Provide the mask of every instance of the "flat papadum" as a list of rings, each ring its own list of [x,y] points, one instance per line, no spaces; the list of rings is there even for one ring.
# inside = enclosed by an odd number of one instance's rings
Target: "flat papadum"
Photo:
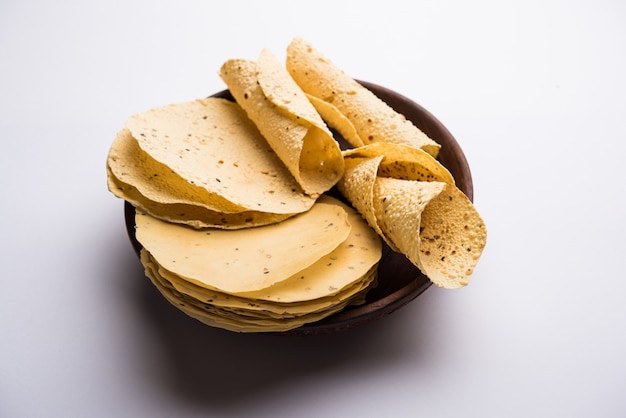
[[[167,177],[166,182],[176,185],[169,188],[178,192],[181,180],[187,183],[186,189],[193,190],[187,194],[213,209],[228,213],[249,210],[281,214],[300,213],[309,209],[316,200],[304,192],[241,108],[237,104],[224,99],[208,98],[158,107],[132,116],[127,122],[126,127],[142,151],[155,161],[170,170],[173,175]]]
[[[185,280],[174,273],[162,267],[146,250],[142,248],[141,255],[142,264],[147,268],[151,268],[160,276],[159,280],[165,285],[170,287],[187,300],[202,306],[203,309],[221,309],[225,311],[235,312],[239,315],[258,318],[268,317],[273,318],[294,317],[324,311],[346,300],[350,299],[370,286],[375,280],[377,276],[377,270],[375,265],[351,285],[337,292],[324,297],[296,302],[269,301],[264,299],[249,298],[240,294],[235,295],[206,288]],[[306,298],[306,292],[302,292],[301,297]]]
[[[340,245],[348,236],[351,228],[346,211],[340,206],[333,204],[317,203],[308,211],[276,224],[236,230],[197,230],[159,220],[151,216],[138,212],[136,218],[136,238],[145,249],[166,269],[189,281],[208,288],[235,294],[260,290],[282,281],[311,265]]]
[[[317,299],[334,295],[357,282],[374,266],[378,263],[382,255],[382,245],[379,237],[367,224],[357,211],[336,199],[326,196],[322,196],[318,203],[329,203],[338,205],[346,211],[351,228],[350,233],[346,239],[337,247],[333,251],[322,257],[315,263],[284,281],[262,290],[242,294],[249,298],[286,303],[302,302]]]
[[[349,305],[357,305],[363,303],[367,288],[367,284],[362,287],[361,291],[346,299],[323,310],[292,316],[287,315],[275,317],[262,317],[250,316],[234,311],[217,307],[194,300],[170,286],[160,275],[154,265],[147,264],[146,275],[164,297],[168,301],[189,316],[207,325],[239,333],[250,332],[284,332],[300,327],[306,324],[318,321],[342,310]],[[367,277],[367,283],[371,282],[372,276]]]
[[[363,303],[366,293],[376,282],[378,263],[382,255],[381,240],[353,208],[334,198],[323,195],[311,210],[275,225],[235,231],[209,230],[201,231],[161,221],[139,212],[136,219],[138,239],[143,246],[140,253],[146,274],[165,298],[188,315],[209,325],[237,332],[275,332],[289,330],[327,317],[351,305]],[[261,272],[255,271],[261,266],[265,266]]]
[[[197,228],[214,227],[228,229],[233,229],[257,226],[278,222],[293,215],[293,213],[276,213],[251,210],[231,202],[216,193],[211,193],[207,189],[190,183],[164,165],[155,160],[142,150],[128,129],[123,129],[116,137],[111,147],[107,161],[107,174],[108,188],[114,195],[127,201],[144,211],[158,218],[172,222],[186,224]],[[308,209],[314,201],[302,193],[298,198],[303,198],[301,207],[297,208],[298,212]]]

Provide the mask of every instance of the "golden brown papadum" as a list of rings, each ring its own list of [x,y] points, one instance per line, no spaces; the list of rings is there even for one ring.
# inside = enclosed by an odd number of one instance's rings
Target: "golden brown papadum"
[[[345,141],[353,147],[358,147],[365,146],[352,122],[332,104],[309,94],[307,94],[308,99],[314,106],[324,120],[338,132],[339,132]]]
[[[268,50],[263,50],[257,61],[242,59],[231,59],[224,63],[220,70],[220,75],[238,104],[242,107],[305,192],[313,196],[318,196],[335,185],[343,173],[343,160],[339,146],[327,126],[301,89],[291,78],[286,70]]]
[[[271,332],[288,330],[327,317],[348,305],[362,303],[365,293],[375,282],[377,275],[377,266],[382,254],[381,240],[354,209],[334,198],[323,195],[310,211],[275,225],[235,231],[206,230],[201,231],[161,221],[141,213],[137,215],[137,237],[142,245],[141,258],[146,274],[165,297],[185,313],[208,324],[238,332],[266,331]],[[255,274],[255,268],[263,265],[267,267],[259,275]],[[297,238],[289,231],[300,231]],[[306,242],[313,243],[307,248],[301,248]]]
[[[341,244],[347,237],[351,229],[345,210],[337,205],[317,203],[308,211],[276,224],[236,230],[197,230],[162,221],[145,214],[138,212],[136,218],[136,237],[143,247],[154,256],[160,265],[182,277],[201,286],[234,294],[264,289],[275,283],[282,281],[309,266]]]
[[[168,301],[188,315],[208,325],[238,332],[285,332],[364,302],[366,293],[376,284],[383,239],[392,250],[403,254],[435,284],[449,289],[466,286],[486,243],[486,228],[471,201],[456,187],[453,176],[436,158],[440,145],[322,55],[307,42],[297,37],[288,45],[286,67],[268,50],[262,50],[257,60],[234,59],[224,62],[219,72],[236,102],[214,97],[158,107],[133,115],[114,139],[106,161],[108,190],[136,207],[135,236],[141,246],[140,258],[148,278]],[[353,148],[342,152],[328,126],[338,131]],[[323,194],[335,185],[354,207]]]
[[[153,215],[171,222],[183,223],[196,227],[214,227],[230,229],[254,226],[277,222],[295,214],[310,210],[316,198],[305,193],[242,109],[235,103],[224,99],[208,98],[159,107],[133,115],[127,122],[127,127],[118,134],[112,145],[107,160],[110,190],[116,195],[129,201]]]
[[[238,229],[266,225],[279,222],[294,215],[291,214],[275,214],[252,211],[248,211],[232,213],[225,213],[217,212],[195,204],[168,203],[164,204],[147,199],[133,186],[118,181],[113,175],[109,174],[108,185],[115,195],[123,199],[142,211],[165,221],[180,224],[184,224],[198,229],[203,228]]]
[[[357,82],[331,61],[324,56],[308,42],[300,38],[294,38],[287,48],[286,65],[288,72],[305,93],[327,103],[327,106],[318,106],[318,111],[323,114],[341,113],[351,122],[360,139],[360,143],[365,145],[376,142],[387,142],[407,145],[422,149],[436,157],[440,146],[411,122],[394,110],[372,92]],[[345,130],[344,123],[333,126],[333,121],[339,118],[327,119],[328,124],[343,134]],[[354,140],[352,146],[359,146],[359,141]],[[346,140],[350,141],[351,134],[347,133]],[[330,106],[336,107],[336,112],[332,110]],[[318,102],[313,100],[314,105]]]
[[[367,224],[355,209],[334,198],[324,195],[320,199],[317,204],[322,203],[338,205],[346,211],[351,228],[350,233],[346,239],[331,252],[317,260],[314,264],[287,279],[272,286],[258,291],[241,293],[249,298],[286,303],[301,302],[331,296],[340,292],[352,285],[378,263],[382,255],[382,244],[378,235]]]
[[[235,295],[210,289],[197,285],[178,276],[159,265],[147,251],[142,250],[141,256],[147,259],[141,263],[149,263],[155,267],[163,280],[167,281],[171,287],[181,294],[205,304],[209,304],[215,307],[227,310],[244,312],[250,316],[268,316],[272,317],[295,316],[322,311],[353,296],[371,284],[377,275],[376,266],[372,266],[368,272],[361,276],[351,285],[335,293],[314,299],[308,299],[308,292],[303,292],[297,297],[304,299],[300,301],[270,301],[263,299],[256,299],[242,295]]]
[[[146,275],[164,297],[170,303],[189,316],[207,325],[239,333],[258,332],[285,332],[302,326],[308,323],[316,322],[342,310],[349,305],[357,305],[363,303],[367,286],[353,296],[334,305],[325,310],[293,316],[265,317],[251,317],[241,313],[219,308],[196,301],[177,291],[167,284],[153,267],[149,266],[146,270]],[[371,276],[367,279],[371,281]]]
[[[484,248],[486,241],[486,230],[483,220],[469,199],[452,183],[440,181],[418,181],[379,176],[378,171],[382,156],[361,157],[356,155],[346,158],[346,171],[343,178],[338,185],[339,189],[394,251],[402,253],[428,277],[436,285],[447,288],[457,288],[467,285],[474,268]]]
[[[433,157],[424,150],[405,145],[381,142],[377,142],[364,146],[343,151],[344,158],[382,157],[378,166],[377,176],[420,181],[439,181],[454,184],[455,180],[449,170]]]
[[[107,161],[107,174],[108,188],[112,193],[153,216],[171,222],[184,224],[197,228],[214,227],[228,229],[234,229],[264,225],[281,221],[293,215],[293,213],[271,213],[247,209],[203,188],[191,184],[165,166],[152,158],[140,148],[128,129],[123,129],[116,137],[111,147]],[[301,193],[304,205],[297,210],[303,211],[313,204],[313,200]]]

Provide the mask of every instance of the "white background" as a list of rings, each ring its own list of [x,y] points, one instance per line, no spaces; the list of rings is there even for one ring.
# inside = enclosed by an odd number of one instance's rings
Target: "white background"
[[[626,417],[626,273],[626,231],[623,171],[626,154],[626,3],[619,1],[358,1],[167,2],[159,1],[56,2],[4,0],[0,3],[0,166],[2,204],[0,208],[0,417],[259,417],[411,417]],[[452,291],[432,288],[392,316],[349,332],[317,338],[289,338],[234,334],[204,326],[171,307],[148,282],[128,242],[123,222],[122,203],[106,190],[105,159],[111,142],[130,114],[160,105],[203,97],[225,87],[216,73],[224,60],[235,57],[254,58],[266,46],[280,58],[295,35],[303,36],[352,76],[397,90],[426,107],[449,128],[466,153],[474,177],[475,203],[489,227],[488,244],[468,288]]]

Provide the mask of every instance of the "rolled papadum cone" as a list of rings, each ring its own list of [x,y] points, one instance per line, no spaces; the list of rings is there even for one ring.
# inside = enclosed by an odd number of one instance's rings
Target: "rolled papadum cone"
[[[313,97],[313,103],[331,126],[341,132],[353,146],[367,145],[376,142],[385,142],[408,145],[422,149],[436,158],[441,146],[430,138],[410,121],[393,109],[371,91],[360,84],[322,54],[309,43],[301,38],[294,38],[287,48],[286,68],[291,76],[304,92]],[[359,139],[350,140],[353,130],[357,132]],[[348,129],[344,128],[345,122],[346,118],[353,126]],[[318,104],[323,101],[323,105]]]
[[[381,236],[393,251],[402,253],[425,275],[436,285],[450,289],[466,286],[481,255],[486,243],[486,231],[485,224],[472,202],[453,184],[440,181],[420,181],[378,176],[378,166],[382,157],[346,158],[346,172],[337,187],[343,194]]]
[[[268,50],[263,50],[257,61],[242,59],[232,59],[225,62],[220,70],[220,75],[238,104],[242,107],[306,193],[315,196],[319,195],[333,187],[343,174],[344,164],[339,145],[321,117],[301,89],[291,78],[286,70]]]

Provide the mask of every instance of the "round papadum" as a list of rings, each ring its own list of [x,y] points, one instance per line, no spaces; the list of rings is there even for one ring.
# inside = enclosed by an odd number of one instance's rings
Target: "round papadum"
[[[294,214],[279,214],[249,210],[233,203],[216,194],[188,182],[167,167],[152,158],[140,148],[128,129],[123,129],[116,137],[110,149],[107,161],[107,170],[108,188],[114,195],[127,201],[151,215],[170,222],[181,223],[197,228],[213,227],[232,229],[264,225],[281,221]],[[306,201],[312,205],[312,200],[305,196]]]
[[[346,211],[339,204],[317,203],[309,211],[294,216],[280,223],[252,228],[226,231],[222,230],[197,230],[159,220],[138,211],[136,218],[136,238],[161,266],[187,280],[201,286],[233,294],[261,290],[286,279],[309,266],[341,244],[348,236],[351,228]]]
[[[239,332],[276,332],[289,330],[322,319],[351,305],[363,303],[366,293],[376,280],[378,263],[382,254],[381,240],[355,210],[335,198],[323,195],[310,211],[274,225],[246,230],[230,231],[210,230],[200,231],[160,221],[147,215],[137,214],[137,238],[143,247],[140,253],[146,274],[166,299],[188,315],[212,326]],[[257,275],[254,266],[266,268]]]
[[[227,311],[215,308],[210,305],[203,305],[190,301],[181,294],[159,281],[159,276],[150,269],[146,269],[146,275],[164,297],[168,301],[189,316],[207,325],[239,333],[260,332],[285,332],[302,326],[309,323],[318,321],[343,309],[349,305],[363,303],[363,292],[356,295],[352,298],[333,306],[327,310],[293,317],[277,318],[247,318],[242,315],[229,315]]]
[[[360,138],[362,143],[366,145],[375,142],[388,142],[408,145],[423,149],[430,154],[436,157],[438,153],[440,146],[411,122],[393,109],[368,89],[361,85],[323,55],[309,43],[300,38],[296,38],[288,45],[286,64],[287,70],[304,92],[330,104],[340,111],[352,123]],[[341,133],[341,126],[333,126]],[[320,107],[319,111],[323,114],[325,110]],[[332,120],[327,121],[332,127]]]
[[[192,205],[200,205],[212,210],[222,212],[237,212],[247,209],[230,201],[215,193],[184,179],[169,167],[153,158],[139,146],[137,139],[133,137],[129,129],[124,128],[118,133],[111,146],[107,160],[107,167],[118,182],[131,185],[148,200],[165,204],[172,204],[176,203]]]
[[[368,288],[365,284],[360,291],[355,293],[350,297],[323,310],[296,315],[264,316],[251,315],[247,312],[222,308],[196,300],[183,293],[179,292],[162,277],[154,264],[146,263],[146,275],[165,298],[172,304],[189,316],[207,325],[236,332],[282,332],[297,328],[305,324],[318,321],[343,309],[349,305],[361,304]],[[371,281],[372,275],[370,274],[367,279]]]
[[[144,267],[152,269],[159,277],[159,281],[165,286],[170,288],[188,301],[196,304],[204,309],[219,309],[230,312],[235,312],[239,315],[258,318],[279,318],[294,317],[312,313],[324,311],[348,299],[353,298],[356,294],[361,292],[373,283],[377,274],[376,266],[374,266],[356,281],[347,287],[335,293],[328,292],[328,296],[298,302],[279,301],[281,302],[258,299],[211,290],[188,281],[162,267],[148,252],[142,249],[141,254],[141,260]],[[300,296],[306,299],[306,291],[302,291]],[[304,285],[300,289],[307,289]]]
[[[176,193],[182,181],[188,183],[184,190],[190,191],[184,197],[190,200],[197,199],[208,208],[229,213],[245,211],[255,211],[282,214],[300,213],[310,209],[315,199],[306,195],[241,108],[235,103],[224,99],[208,98],[159,107],[132,116],[127,122],[126,127],[143,152],[155,161],[172,172],[165,181],[159,183],[159,189],[148,194],[143,187],[140,191],[144,196],[160,203],[172,203],[168,198],[160,196],[159,190],[170,188],[166,191]],[[135,177],[142,178],[141,184],[145,183],[145,173]]]
[[[227,60],[220,69],[220,74],[235,99],[254,123],[306,193],[317,197],[335,185],[343,173],[343,160],[339,146],[326,125],[299,87],[290,77],[284,68],[269,51],[265,50],[260,54],[258,61],[239,59]]]
[[[176,203],[163,204],[147,199],[132,186],[118,181],[115,177],[109,175],[108,182],[109,188],[114,194],[130,203],[136,208],[153,216],[169,222],[187,225],[198,229],[203,228],[238,229],[266,225],[279,222],[292,216],[291,214],[278,214],[250,211],[231,213],[222,213],[213,211],[198,205],[191,205]]]
[[[293,275],[289,278],[263,290],[241,293],[248,298],[286,303],[303,302],[335,295],[358,281],[374,266],[378,263],[382,255],[382,246],[379,236],[367,224],[357,211],[336,199],[323,195],[318,202],[340,205],[347,213],[349,222],[351,226],[350,234],[339,246],[310,266]]]

